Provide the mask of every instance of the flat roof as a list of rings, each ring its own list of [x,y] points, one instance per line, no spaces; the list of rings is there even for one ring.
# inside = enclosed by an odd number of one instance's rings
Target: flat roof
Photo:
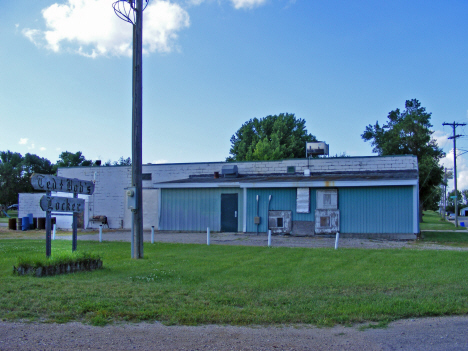
[[[302,174],[274,174],[252,175],[240,175],[237,177],[224,177],[214,178],[213,174],[208,175],[192,176],[189,178],[152,184],[158,188],[186,188],[209,187],[238,187],[242,188],[259,187],[311,187],[350,186],[395,185],[414,185],[418,184],[418,170],[398,170],[390,171],[366,171],[362,172],[358,171],[352,172],[323,172],[311,173],[309,177]]]

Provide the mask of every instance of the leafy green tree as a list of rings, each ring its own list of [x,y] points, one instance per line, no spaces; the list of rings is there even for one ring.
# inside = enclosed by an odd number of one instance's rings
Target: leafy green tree
[[[462,202],[463,206],[461,207],[465,208],[463,207],[468,207],[468,189],[465,189],[461,191],[462,195]]]
[[[294,114],[282,114],[276,115],[270,115],[260,119],[254,118],[243,124],[241,127],[231,138],[230,156],[226,158],[226,161],[245,161],[268,160],[275,160],[295,158],[304,158],[306,154],[305,147],[307,142],[316,141],[316,137],[306,131],[305,124],[305,120],[296,118]]]
[[[121,156],[118,161],[113,161],[109,160],[104,163],[104,166],[130,166],[132,165],[132,161],[130,157],[126,158],[125,158],[122,156]]]
[[[8,150],[0,152],[0,204],[10,205],[18,202],[18,193],[26,187],[25,181],[22,177],[22,170],[21,163],[23,159],[21,154],[12,152]]]
[[[417,156],[419,172],[420,218],[422,221],[422,210],[428,208],[434,208],[436,199],[433,195],[437,186],[443,181],[443,167],[439,166],[439,161],[445,154],[432,137],[433,131],[429,130],[432,126],[430,122],[431,114],[427,112],[417,99],[406,100],[404,111],[397,109],[388,113],[388,122],[381,127],[378,122],[373,126],[369,124],[361,136],[366,141],[370,141],[374,152],[380,155],[398,155],[411,154]]]
[[[55,173],[55,168],[53,164],[46,158],[42,158],[34,154],[27,153],[24,157],[22,162],[23,166],[23,171],[27,173],[29,177],[34,173],[47,174],[51,174]]]
[[[50,174],[54,173],[54,168],[50,161],[33,154],[28,154],[24,157],[19,153],[12,152],[8,150],[0,152],[0,204],[10,205],[18,202],[18,193],[28,192],[32,192],[33,189],[30,183],[30,176],[34,173]]]
[[[74,153],[66,151],[60,154],[59,158],[60,158],[57,162],[56,167],[71,167],[88,166],[92,166],[93,163],[92,160],[86,160],[81,151]]]
[[[455,199],[451,197],[455,196],[455,190],[453,190],[448,193],[446,203],[446,211],[449,212],[454,213],[455,211]],[[457,190],[457,200],[459,204],[462,203],[463,199],[463,196],[462,191]]]
[[[113,165],[126,166],[130,166],[132,165],[132,161],[130,157],[129,157],[125,159],[125,158],[121,156],[118,161],[114,161]]]

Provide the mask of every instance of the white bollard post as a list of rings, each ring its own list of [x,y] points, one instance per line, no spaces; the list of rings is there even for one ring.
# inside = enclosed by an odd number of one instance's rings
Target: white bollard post
[[[271,245],[271,230],[268,230],[268,247],[272,246]]]
[[[56,223],[55,225],[54,223],[53,228],[52,240],[55,240],[56,232]]]
[[[102,223],[99,227],[99,242],[102,242]]]
[[[151,243],[154,244],[154,226],[152,226],[151,229]]]
[[[211,228],[207,227],[207,245],[210,245],[210,229]]]
[[[335,250],[338,249],[339,234],[339,232],[336,233],[335,246]]]

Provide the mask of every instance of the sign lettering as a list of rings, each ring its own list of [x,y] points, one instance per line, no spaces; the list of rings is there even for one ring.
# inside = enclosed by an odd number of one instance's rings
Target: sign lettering
[[[84,211],[85,204],[85,200],[78,198],[56,197],[44,195],[40,201],[40,206],[43,211],[66,212],[75,212],[79,213]]]
[[[47,175],[34,173],[31,177],[31,184],[35,190],[49,191],[64,192],[74,193],[88,195],[92,195],[94,191],[94,183],[91,181],[87,181],[76,179],[65,178],[52,175]]]

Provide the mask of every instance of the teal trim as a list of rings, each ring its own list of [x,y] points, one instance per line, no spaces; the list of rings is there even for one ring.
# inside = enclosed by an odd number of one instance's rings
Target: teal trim
[[[247,232],[257,232],[257,225],[254,224],[254,217],[257,216],[257,205],[256,196],[259,195],[259,217],[261,217],[261,222],[258,228],[258,232],[266,232],[268,219],[267,215],[269,194],[271,195],[270,210],[283,210],[292,212],[292,221],[314,221],[315,216],[316,196],[315,189],[311,189],[310,200],[310,213],[306,214],[296,212],[296,199],[297,193],[296,188],[256,188],[254,189],[247,189],[247,224],[246,228]]]
[[[393,186],[391,187],[346,188],[339,188],[340,233],[379,233],[391,234],[404,233],[413,233],[413,186]]]
[[[161,189],[161,207],[160,230],[189,231],[206,231],[208,226],[211,231],[220,231],[221,227],[221,194],[225,194],[238,193],[238,231],[242,231],[242,215],[243,211],[242,190],[230,188],[210,188],[208,189]]]

